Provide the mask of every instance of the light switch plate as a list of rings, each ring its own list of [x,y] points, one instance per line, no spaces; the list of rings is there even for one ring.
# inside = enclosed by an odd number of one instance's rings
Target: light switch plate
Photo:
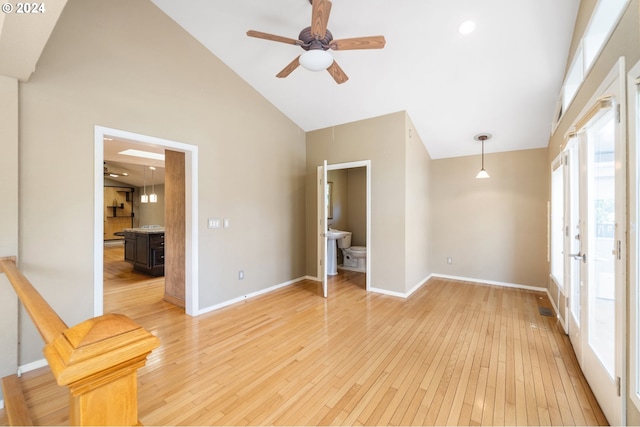
[[[230,219],[224,219],[223,222],[223,227],[225,228],[229,228],[230,226]]]
[[[221,220],[219,219],[213,218],[209,218],[208,221],[208,228],[212,229],[221,227]]]

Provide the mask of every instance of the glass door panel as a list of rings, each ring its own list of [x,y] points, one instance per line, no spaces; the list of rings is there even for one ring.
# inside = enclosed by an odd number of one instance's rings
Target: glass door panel
[[[587,134],[588,148],[588,236],[589,240],[588,263],[588,312],[590,312],[588,330],[588,343],[612,379],[615,371],[615,294],[615,220],[615,116],[612,108],[590,127]]]
[[[575,324],[574,330],[571,334],[579,333],[579,328],[581,321],[581,300],[580,253],[581,255],[579,214],[580,202],[579,181],[580,175],[579,170],[579,146],[575,140],[569,147],[568,157],[567,186],[568,209],[566,214],[568,219],[566,236],[568,249],[569,263],[568,270],[570,277],[568,281],[570,288],[570,294],[569,303],[572,319]]]

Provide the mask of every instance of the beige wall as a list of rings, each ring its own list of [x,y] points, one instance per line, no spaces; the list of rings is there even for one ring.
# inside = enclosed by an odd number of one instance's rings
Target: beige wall
[[[405,281],[406,285],[405,292],[409,292],[417,285],[421,283],[432,273],[431,250],[433,244],[431,233],[432,185],[432,161],[410,119],[407,114],[404,134],[406,147],[405,158],[406,167],[405,174],[405,189],[406,193],[405,204]]]
[[[347,170],[345,169],[327,171],[327,181],[332,185],[332,213],[328,219],[328,226],[334,229],[347,230],[347,221],[349,205],[348,204],[348,193]]]
[[[607,75],[621,56],[625,56],[626,72],[640,60],[640,0],[631,0],[626,10],[602,52],[595,62],[572,103],[568,108],[549,142],[549,156],[547,162],[549,168],[551,162],[559,153],[564,142],[564,135],[577,119],[579,115]],[[582,0],[580,6],[569,57],[567,63],[570,64],[597,1],[593,0]],[[640,425],[640,413],[631,400],[627,399],[627,424],[632,425]],[[551,283],[549,287],[552,297],[557,296],[557,288]],[[627,306],[627,330],[629,330],[630,323],[629,310]],[[556,300],[556,305],[564,307],[564,299]],[[627,343],[627,360],[630,360],[629,346]],[[627,282],[627,296],[631,284]]]
[[[307,133],[307,274],[317,277],[317,195],[316,171],[325,159],[331,164],[371,160],[371,240],[366,242],[371,255],[371,287],[383,290],[405,294],[429,275],[429,242],[427,238],[430,225],[428,219],[429,194],[425,184],[428,180],[430,159],[423,144],[412,128],[412,138],[408,138],[411,123],[405,111]]]
[[[474,179],[481,166],[480,155],[436,160],[432,163],[431,187],[432,225],[432,268],[435,273],[477,279],[540,287],[547,287],[548,267],[546,257],[547,232],[546,211],[548,182],[547,149],[536,149],[485,155],[485,167],[490,175],[490,179]],[[453,264],[447,264],[447,257],[452,257]]]
[[[18,83],[16,79],[0,76],[0,194],[2,198],[0,205],[0,257],[18,256],[18,164],[17,160],[18,154]],[[15,373],[18,366],[18,320],[18,304],[16,295],[4,274],[0,274],[0,311],[2,318],[0,322],[0,340],[2,347],[0,354],[0,378]],[[3,393],[0,389],[0,400]]]
[[[164,216],[165,208],[165,188],[164,184],[155,185],[155,192],[158,197],[158,201],[155,203],[140,203],[140,196],[143,192],[143,188],[137,188],[135,194],[133,206],[136,213],[134,220],[135,227],[140,227],[144,225],[158,225],[165,226],[165,220]],[[151,190],[148,186],[147,190],[147,194],[151,194]]]
[[[367,160],[371,160],[371,242],[367,242],[371,256],[371,273],[370,282],[372,287],[398,292],[404,292],[404,203],[405,167],[404,144],[405,112],[400,112],[379,117],[315,131],[307,133],[307,181],[306,185],[307,247],[307,275],[319,277],[317,269],[317,194],[316,171],[325,159],[331,164]]]
[[[199,150],[199,304],[201,309],[288,281],[305,275],[305,136],[302,131],[149,1],[108,0],[73,0],[68,3],[29,82],[20,86],[20,240],[22,267],[25,273],[70,326],[93,316],[93,227],[94,125],[100,125],[198,146]],[[42,358],[40,339],[29,324],[21,324],[21,365]],[[205,228],[207,217],[231,219],[231,228],[214,230]],[[238,280],[239,269],[245,270],[245,280]],[[56,186],[45,185],[55,175]]]
[[[367,216],[366,207],[366,167],[359,167],[347,169],[348,195],[348,199],[347,226],[346,230],[352,232],[352,246],[366,246],[367,242],[366,227]]]
[[[366,167],[351,168],[334,170],[329,170],[327,174],[327,181],[332,183],[333,191],[333,218],[328,220],[329,227],[340,230],[349,231],[352,233],[352,246],[366,246]]]

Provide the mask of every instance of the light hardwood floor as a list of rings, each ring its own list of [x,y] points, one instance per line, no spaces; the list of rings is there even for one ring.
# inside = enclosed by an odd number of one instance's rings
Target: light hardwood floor
[[[113,266],[105,272],[105,310],[127,314],[161,339],[161,347],[154,351],[139,376],[139,409],[141,422],[151,425],[604,425],[605,419],[579,369],[568,339],[552,317],[540,316],[538,307],[550,307],[546,295],[535,292],[433,278],[407,299],[365,292],[362,273],[343,272],[329,281],[329,299],[322,298],[318,282],[304,281],[195,318],[187,317],[182,310],[162,301],[162,279],[134,280],[127,265]],[[23,383],[36,424],[66,424],[66,394],[56,386],[46,368],[23,375]]]

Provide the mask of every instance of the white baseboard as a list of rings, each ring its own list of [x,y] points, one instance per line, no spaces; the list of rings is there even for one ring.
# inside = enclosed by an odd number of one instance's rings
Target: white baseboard
[[[535,291],[540,292],[548,292],[547,288],[527,285],[504,282],[495,281],[465,277],[446,275],[434,273],[430,276],[446,279],[455,280],[478,283],[483,284],[493,285],[512,288]]]
[[[407,294],[405,293],[394,291],[378,288],[371,287],[369,290],[371,292],[382,294],[390,296],[398,297],[406,299],[407,298]]]
[[[565,333],[565,335],[568,331],[567,325],[564,319],[560,316],[560,312],[553,299],[548,289],[547,288],[546,293],[556,314],[557,319],[561,324]]]
[[[407,297],[411,296],[412,294],[429,281],[434,275],[430,273],[428,276],[421,281],[416,284],[412,289],[407,292]]]
[[[283,287],[285,287],[301,281],[309,276],[304,276],[299,278],[290,280],[286,282],[245,295],[211,306],[201,309],[196,313],[199,315],[211,312],[245,300],[251,298],[274,291]]]
[[[433,277],[433,274],[429,274],[426,278],[423,279],[407,292],[403,293],[402,292],[392,291],[384,289],[378,288],[371,288],[370,291],[378,293],[392,296],[399,297],[406,299],[408,298],[416,291],[426,283],[427,283],[430,278]]]
[[[547,288],[504,282],[494,281],[465,277],[432,273],[419,282],[411,289],[406,293],[371,287],[368,291],[406,299],[409,297],[433,277],[454,280],[513,288],[549,293]],[[303,280],[322,281],[317,277],[307,275],[267,288],[208,307],[199,310],[197,315],[208,313],[245,300],[251,298],[297,283]],[[553,306],[558,314],[558,310],[550,297]]]
[[[487,280],[467,277],[448,275],[436,273],[432,273],[419,282],[411,289],[405,293],[378,288],[371,287],[369,291],[392,296],[404,298],[405,299],[409,297],[432,278],[436,277],[439,278],[454,280],[491,285],[528,290],[539,292],[544,292],[548,294],[548,289],[544,287],[540,287],[513,283]],[[303,279],[318,281],[322,279],[312,276],[307,276]],[[558,314],[558,312],[554,304],[554,308]],[[552,305],[554,301],[550,298]]]
[[[23,373],[24,373],[32,371],[49,365],[46,359],[41,359],[24,365],[19,366],[17,374],[19,378]]]

